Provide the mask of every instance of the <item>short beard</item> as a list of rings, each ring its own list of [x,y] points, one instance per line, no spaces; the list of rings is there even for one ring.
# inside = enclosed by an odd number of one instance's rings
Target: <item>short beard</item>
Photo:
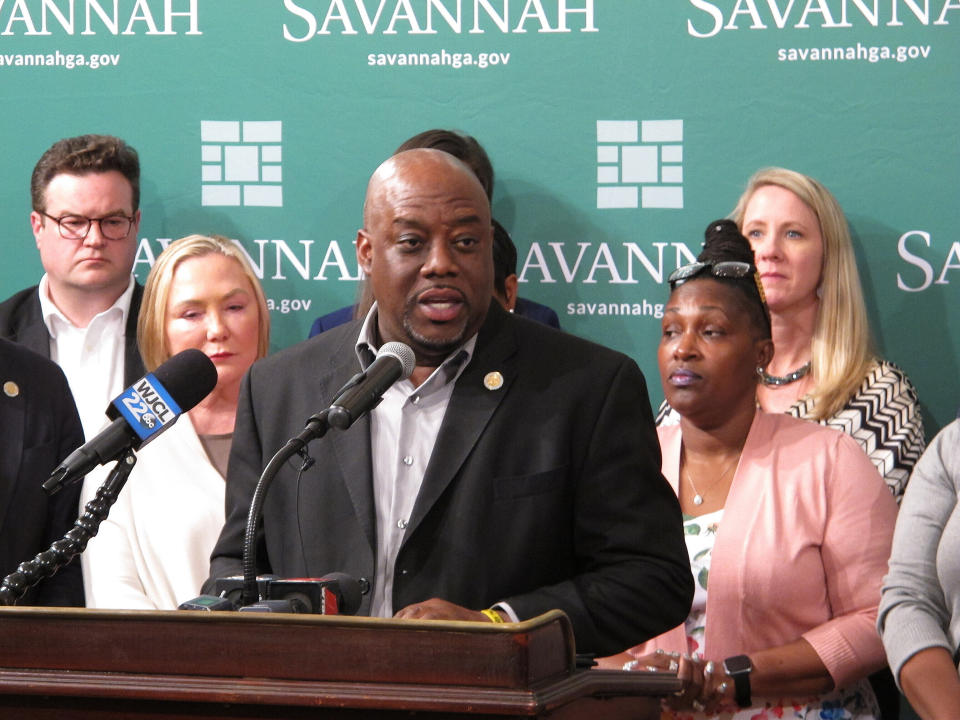
[[[438,354],[448,354],[458,347],[464,342],[467,329],[466,323],[452,339],[440,340],[426,337],[415,330],[411,321],[412,310],[416,303],[410,301],[405,309],[402,320],[402,326],[405,334],[422,348],[430,352]],[[465,303],[468,319],[470,307]]]

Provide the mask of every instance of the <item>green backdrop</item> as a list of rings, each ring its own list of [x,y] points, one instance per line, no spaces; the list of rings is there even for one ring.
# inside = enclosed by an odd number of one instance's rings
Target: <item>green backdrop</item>
[[[121,135],[140,151],[143,169],[142,222],[137,274],[142,280],[165,241],[193,232],[226,234],[241,241],[260,270],[273,307],[274,349],[305,338],[313,318],[352,301],[358,273],[352,249],[367,177],[403,139],[429,127],[457,128],[474,135],[485,145],[498,172],[493,214],[513,232],[521,257],[521,294],[554,306],[565,328],[633,355],[650,379],[654,402],[661,400],[655,357],[665,274],[697,252],[705,223],[729,212],[750,173],[762,165],[783,165],[815,176],[834,191],[850,218],[878,349],[906,369],[920,391],[928,434],[955,417],[958,393],[960,246],[960,145],[956,126],[960,108],[960,0],[0,0],[0,124],[5,142],[0,183],[0,297],[36,282],[41,272],[29,227],[28,175],[40,154],[59,137],[95,131]]]

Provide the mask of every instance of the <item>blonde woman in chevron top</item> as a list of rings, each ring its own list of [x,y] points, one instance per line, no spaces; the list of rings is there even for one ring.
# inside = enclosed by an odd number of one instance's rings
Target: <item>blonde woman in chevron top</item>
[[[847,222],[835,197],[817,180],[791,170],[773,167],[759,170],[750,179],[731,216],[752,245],[771,315],[775,354],[768,368],[762,374],[757,396],[760,407],[769,412],[784,412],[847,432],[861,444],[899,503],[911,471],[926,445],[916,391],[901,368],[874,355],[863,295]],[[676,414],[665,408],[658,419],[667,424],[676,421]]]

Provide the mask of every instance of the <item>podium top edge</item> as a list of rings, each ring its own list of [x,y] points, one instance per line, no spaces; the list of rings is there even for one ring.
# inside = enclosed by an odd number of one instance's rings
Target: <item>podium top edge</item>
[[[408,620],[340,615],[325,615],[247,612],[158,610],[131,610],[22,606],[0,607],[0,618],[19,618],[40,621],[58,618],[89,622],[127,620],[179,623],[184,622],[193,623],[228,622],[276,625],[330,625],[346,627],[368,627],[387,628],[400,631],[441,630],[471,633],[496,633],[519,634],[527,633],[558,622],[568,627],[570,621],[561,610],[552,610],[533,618],[515,623],[498,623],[444,620]]]

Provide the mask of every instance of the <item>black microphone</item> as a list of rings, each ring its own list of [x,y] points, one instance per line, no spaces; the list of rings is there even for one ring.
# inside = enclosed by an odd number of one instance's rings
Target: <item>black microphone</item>
[[[416,361],[414,353],[409,346],[399,342],[389,342],[381,347],[376,358],[368,368],[357,375],[332,403],[326,421],[332,426],[342,430],[349,428],[354,422],[379,404],[385,391],[398,380],[408,378],[414,370]]]
[[[270,580],[266,588],[266,597],[251,605],[238,608],[242,612],[279,612],[333,615],[337,614],[354,615],[360,607],[362,590],[360,581],[345,573],[333,572],[318,578],[286,578]]]
[[[333,572],[326,575],[321,578],[331,584],[337,594],[339,614],[354,615],[359,609],[361,604],[362,596],[369,587],[369,583],[363,579],[359,580],[345,573]]]
[[[270,486],[282,465],[295,455],[303,457],[303,469],[314,463],[305,449],[310,441],[324,436],[331,426],[345,431],[359,418],[373,408],[381,401],[383,393],[396,381],[410,376],[415,366],[415,354],[406,344],[392,341],[382,346],[377,356],[368,368],[355,375],[337,394],[332,404],[321,412],[309,418],[303,431],[289,441],[274,454],[261,474],[250,503],[242,548],[243,588],[240,601],[246,608],[258,603],[256,559],[257,528],[261,518],[263,503]],[[279,611],[275,602],[271,601],[252,609],[262,611]]]
[[[54,494],[64,486],[81,479],[95,467],[115,460],[128,449],[137,450],[174,424],[181,414],[190,410],[213,390],[217,382],[217,371],[211,360],[199,349],[187,349],[175,355],[127,389],[112,402],[105,413],[114,421],[110,425],[67,457],[42,485],[49,494]]]
[[[177,609],[199,611],[230,611],[307,613],[331,615],[335,614],[354,615],[361,605],[362,595],[369,591],[369,581],[359,580],[345,573],[333,572],[318,578],[279,578],[274,575],[261,575],[256,577],[259,601],[243,607],[241,594],[244,582],[243,576],[232,576],[216,579],[215,584],[216,595],[202,595],[180,604]]]

